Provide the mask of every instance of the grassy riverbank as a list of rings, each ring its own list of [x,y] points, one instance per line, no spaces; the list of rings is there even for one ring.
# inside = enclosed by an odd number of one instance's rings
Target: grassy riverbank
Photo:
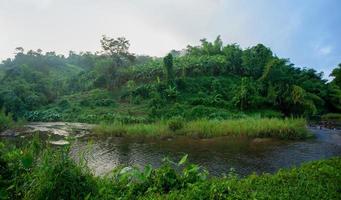
[[[166,159],[161,167],[153,169],[150,165],[141,170],[137,168],[117,168],[110,175],[102,177],[95,177],[86,166],[84,162],[77,164],[70,158],[67,149],[52,149],[34,141],[28,147],[19,149],[0,144],[0,195],[1,199],[106,199],[338,199],[340,195],[341,175],[341,157],[307,163],[297,168],[281,170],[275,174],[252,175],[241,179],[232,173],[225,177],[215,177],[209,178],[206,171],[199,166],[187,163],[187,156],[184,156],[177,164]]]
[[[312,162],[303,165],[299,167],[286,170],[281,170],[275,174],[252,175],[243,179],[233,178],[217,178],[192,185],[192,186],[182,190],[173,191],[168,194],[154,195],[150,195],[150,197],[145,199],[214,199],[288,199],[292,200],[297,199],[340,199],[341,172],[341,161],[340,157],[332,159]]]
[[[217,121],[219,120],[208,120],[204,119],[185,122],[180,118],[167,121],[162,121],[149,124],[125,124],[121,123],[101,124],[94,128],[94,132],[98,134],[120,136],[167,136],[182,135],[206,138],[208,137],[223,136],[237,136],[260,137],[269,137],[285,139],[301,139],[310,137],[311,135],[306,127],[306,121],[303,119],[292,119],[260,118],[251,118]]]

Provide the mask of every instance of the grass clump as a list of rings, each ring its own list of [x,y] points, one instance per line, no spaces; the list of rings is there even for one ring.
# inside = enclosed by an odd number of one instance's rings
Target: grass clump
[[[183,128],[184,126],[184,119],[181,117],[175,117],[171,119],[168,122],[168,128],[172,131],[174,132]]]
[[[118,136],[130,135],[153,136],[171,136],[175,134],[179,135],[194,136],[204,138],[222,136],[237,136],[260,137],[270,137],[284,139],[302,139],[311,137],[311,135],[307,129],[305,119],[288,119],[266,118],[251,118],[227,120],[211,120],[203,119],[186,122],[180,119],[172,119],[168,121],[164,121],[148,124],[129,124],[129,125],[120,123],[106,124],[101,124],[93,129],[96,134],[106,134]]]
[[[327,113],[329,114],[322,115],[321,118],[323,121],[334,121],[341,122],[341,113]]]
[[[296,119],[256,118],[247,118],[243,119],[239,119],[219,121],[213,120],[200,120],[189,122],[184,129],[184,133],[187,135],[197,135],[201,137],[227,136],[229,135],[240,136],[240,135],[252,137],[271,137],[283,139],[301,139],[309,137],[309,133],[306,127],[306,121],[303,119]]]

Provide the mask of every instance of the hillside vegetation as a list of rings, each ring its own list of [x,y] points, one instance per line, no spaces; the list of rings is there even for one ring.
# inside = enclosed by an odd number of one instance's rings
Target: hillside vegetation
[[[166,57],[162,58],[135,55],[129,52],[129,41],[124,38],[109,38],[104,36],[101,41],[102,51],[95,53],[87,52],[78,54],[71,51],[67,57],[51,52],[44,53],[40,50],[25,52],[23,48],[17,48],[16,58],[4,60],[0,66],[1,75],[0,86],[0,105],[7,113],[11,113],[15,119],[22,118],[32,121],[75,121],[93,123],[107,122],[138,123],[146,123],[179,117],[189,120],[196,120],[204,118],[211,120],[224,120],[254,116],[271,118],[296,117],[304,117],[309,118],[328,113],[337,113],[341,112],[340,65],[332,72],[334,80],[329,83],[323,78],[323,74],[311,68],[298,68],[287,59],[279,58],[267,47],[261,44],[245,49],[240,48],[237,44],[230,44],[224,45],[219,37],[212,42],[203,39],[200,46],[189,46],[181,51],[171,51]]]

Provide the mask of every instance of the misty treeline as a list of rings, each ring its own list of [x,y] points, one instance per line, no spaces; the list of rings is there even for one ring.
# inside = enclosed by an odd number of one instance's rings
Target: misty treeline
[[[267,47],[261,44],[245,49],[236,44],[230,44],[224,45],[219,36],[212,42],[202,39],[200,46],[189,46],[185,49],[180,51],[172,50],[165,58],[160,58],[134,54],[129,51],[130,42],[123,37],[113,38],[103,36],[101,40],[102,49],[96,53],[86,52],[76,53],[71,50],[67,56],[59,55],[54,52],[44,52],[39,49],[26,51],[18,46],[14,59],[4,59],[0,65],[0,107],[7,113],[12,113],[15,118],[23,117],[29,112],[53,105],[65,96],[75,94],[80,94],[94,90],[100,90],[114,94],[110,98],[118,104],[122,102],[130,104],[145,104],[148,108],[148,115],[157,118],[177,116],[192,118],[199,118],[209,115],[213,118],[225,118],[231,112],[255,112],[263,110],[270,110],[284,116],[315,116],[330,112],[341,112],[341,64],[334,69],[331,75],[333,79],[330,83],[323,78],[323,73],[310,68],[297,68],[287,59],[279,58]]]

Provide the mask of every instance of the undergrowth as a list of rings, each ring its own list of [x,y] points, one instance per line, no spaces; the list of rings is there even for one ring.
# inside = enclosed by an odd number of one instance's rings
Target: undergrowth
[[[186,154],[178,163],[165,158],[161,167],[157,168],[148,165],[143,168],[131,167],[118,167],[105,176],[95,177],[87,167],[86,162],[76,162],[70,158],[68,148],[52,148],[42,144],[36,139],[18,149],[10,145],[0,144],[0,199],[124,199],[336,199],[340,199],[341,171],[341,157],[326,160],[316,161],[305,164],[300,167],[289,169],[284,169],[274,174],[251,175],[245,178],[240,178],[232,172],[223,177],[209,177],[207,171],[200,166],[188,163]]]

